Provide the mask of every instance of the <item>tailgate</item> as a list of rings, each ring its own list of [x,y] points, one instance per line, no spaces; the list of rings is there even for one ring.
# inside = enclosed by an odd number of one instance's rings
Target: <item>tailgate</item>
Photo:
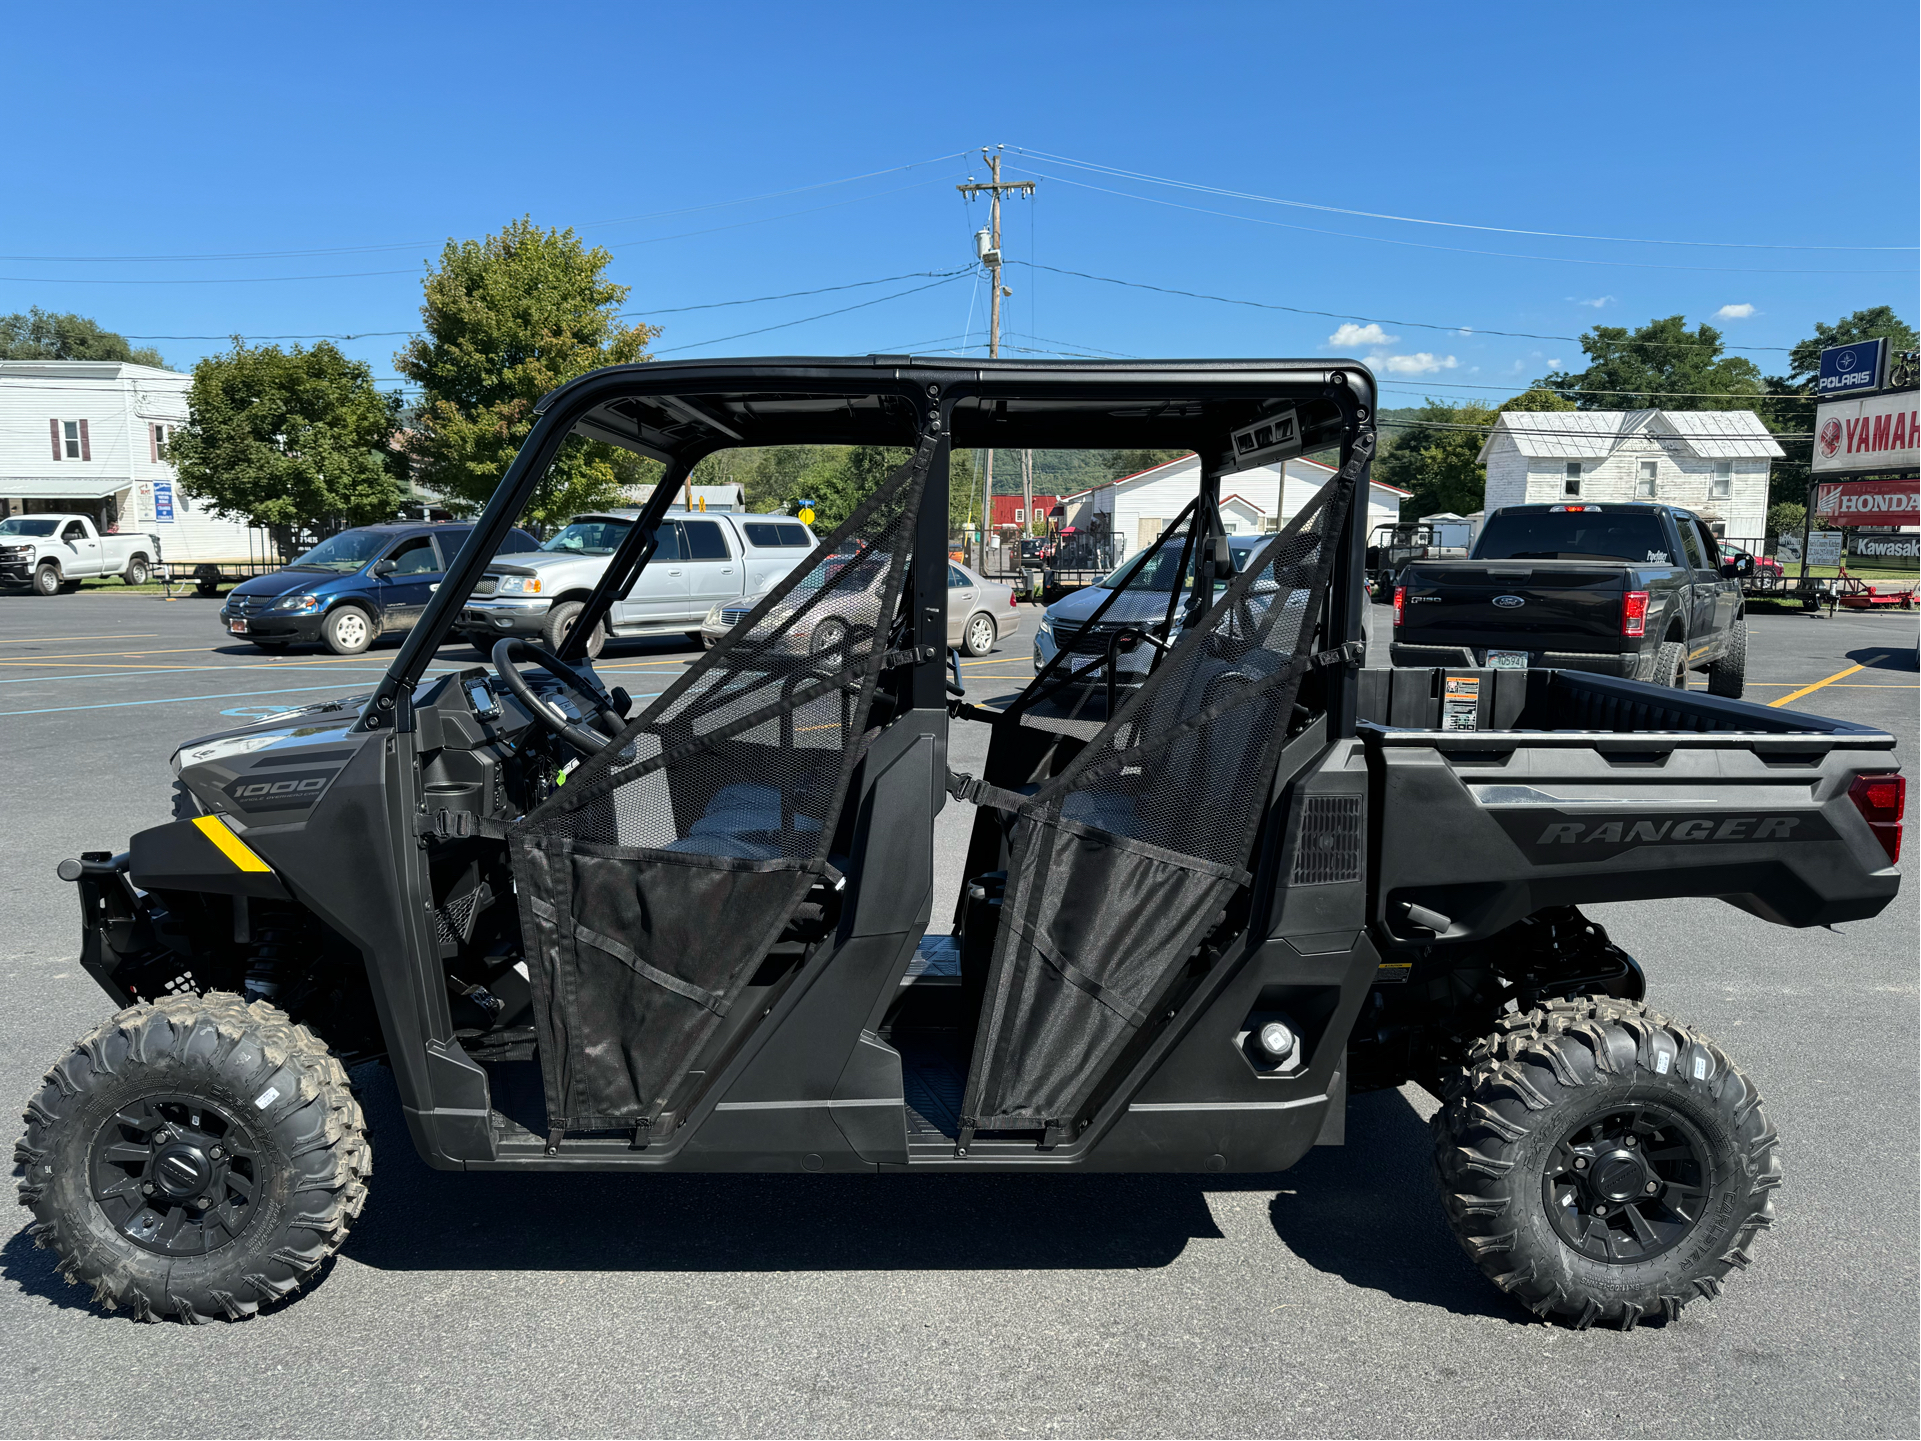
[[[1604,562],[1494,562],[1416,563],[1401,574],[1406,591],[1395,639],[1405,643],[1573,652],[1616,651],[1621,650],[1621,599],[1626,587],[1627,567]]]

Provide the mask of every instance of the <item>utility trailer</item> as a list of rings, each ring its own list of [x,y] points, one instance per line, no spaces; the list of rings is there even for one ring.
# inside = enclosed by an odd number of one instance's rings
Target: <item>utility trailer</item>
[[[529,438],[378,690],[186,743],[174,757],[187,816],[60,865],[82,901],[82,963],[121,1010],[53,1065],[16,1152],[33,1235],[105,1304],[144,1317],[241,1318],[294,1292],[342,1242],[365,1201],[372,1157],[345,1066],[384,1059],[418,1154],[447,1171],[1273,1172],[1342,1137],[1347,1096],[1416,1079],[1444,1099],[1433,1128],[1443,1204],[1464,1246],[1495,1283],[1544,1317],[1625,1325],[1714,1293],[1770,1221],[1781,1162],[1758,1092],[1724,1049],[1646,1004],[1640,967],[1576,909],[1582,903],[1710,894],[1790,926],[1873,916],[1894,896],[1904,786],[1879,731],[1587,674],[1362,668],[1366,492],[1376,399],[1367,369],[1349,361],[976,362],[873,358],[652,363],[593,372],[546,397]],[[1094,615],[1142,664],[1059,653],[1003,712],[968,703],[945,656],[947,465],[950,446],[1192,449],[1203,458],[1198,495],[1155,543],[1180,550],[1170,588],[1118,585]],[[901,466],[668,690],[640,708],[593,673],[583,640],[649,563],[668,504],[695,463],[730,444],[897,446]],[[576,434],[660,460],[667,471],[558,654],[503,639],[487,666],[426,682],[426,666],[561,445]],[[1217,509],[1224,477],[1299,449],[1340,448],[1340,471],[1238,571]],[[934,894],[934,820],[948,803],[975,807],[961,893]],[[945,758],[953,726],[990,728],[983,774],[953,774]]]

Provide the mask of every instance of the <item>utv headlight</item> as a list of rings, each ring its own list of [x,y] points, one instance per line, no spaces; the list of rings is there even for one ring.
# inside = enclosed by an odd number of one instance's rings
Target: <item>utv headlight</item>
[[[543,588],[539,576],[501,576],[496,590],[496,594],[539,594]]]
[[[272,610],[279,613],[310,614],[321,608],[323,601],[315,594],[302,594],[282,597],[274,603]]]

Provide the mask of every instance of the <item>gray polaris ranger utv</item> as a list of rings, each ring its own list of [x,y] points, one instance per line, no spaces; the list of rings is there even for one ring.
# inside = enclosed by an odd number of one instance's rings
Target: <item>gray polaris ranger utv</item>
[[[873,358],[647,364],[591,373],[547,397],[530,437],[377,691],[189,743],[174,759],[195,813],[59,866],[82,903],[84,965],[121,1010],[57,1061],[27,1109],[19,1195],[66,1273],[137,1317],[240,1318],[295,1291],[343,1241],[365,1198],[371,1155],[345,1067],[384,1058],[420,1156],[448,1170],[1275,1172],[1341,1136],[1349,1093],[1417,1081],[1444,1099],[1432,1132],[1442,1202],[1467,1251],[1495,1283],[1542,1316],[1626,1325],[1715,1293],[1769,1223],[1781,1164],[1756,1088],[1718,1044],[1645,1004],[1642,972],[1576,905],[1708,895],[1799,927],[1874,915],[1894,896],[1903,789],[1885,733],[1587,673],[1363,668],[1364,510],[1376,399],[1356,362],[989,363]],[[1198,495],[1011,705],[991,711],[958,695],[944,654],[949,447],[1191,448],[1203,459]],[[900,467],[710,651],[644,708],[599,680],[581,644],[642,570],[688,469],[722,447],[801,443],[897,447]],[[667,468],[559,655],[510,639],[481,668],[423,679],[476,581],[559,449],[574,437],[626,447]],[[1344,463],[1297,518],[1237,566],[1218,512],[1222,481],[1238,468],[1334,447]],[[934,818],[947,803],[976,807],[961,893],[933,893]],[[983,775],[949,772],[953,726],[991,728]]]

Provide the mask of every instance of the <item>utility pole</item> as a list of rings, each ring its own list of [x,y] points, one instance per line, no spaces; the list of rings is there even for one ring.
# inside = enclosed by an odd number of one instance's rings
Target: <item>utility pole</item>
[[[990,197],[990,223],[975,235],[977,255],[990,272],[991,282],[989,358],[998,358],[1002,297],[1012,293],[1002,285],[1001,202],[1004,193],[1016,191],[1028,197],[1033,197],[1037,181],[1002,182],[1000,175],[1001,155],[983,146],[982,154],[990,173],[990,183],[977,183],[973,180],[956,188],[967,198],[983,193]],[[980,566],[985,569],[988,532],[991,526],[993,485],[992,480],[993,452],[990,444],[986,452],[984,471],[984,502],[980,550]]]

